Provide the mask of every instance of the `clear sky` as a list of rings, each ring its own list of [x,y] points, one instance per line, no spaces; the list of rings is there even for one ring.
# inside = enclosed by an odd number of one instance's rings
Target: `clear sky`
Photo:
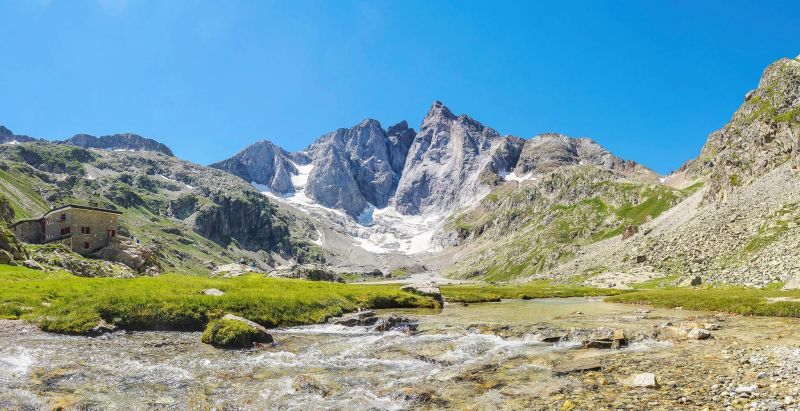
[[[775,59],[800,55],[800,2],[796,1],[466,1],[270,1],[0,0],[0,123],[18,133],[59,140],[80,132],[99,135],[130,131],[165,142],[182,158],[205,164],[225,158],[258,139],[269,139],[289,150],[300,150],[322,134],[370,117],[388,126],[405,118],[416,129],[433,101],[441,100],[456,113],[465,113],[503,133],[527,138],[546,131],[593,138],[617,154],[643,163],[662,173],[673,170],[698,153],[708,134],[727,122],[747,91],[755,87],[762,70]]]

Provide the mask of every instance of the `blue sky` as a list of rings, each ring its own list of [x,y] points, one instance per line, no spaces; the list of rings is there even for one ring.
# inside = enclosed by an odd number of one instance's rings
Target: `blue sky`
[[[607,1],[534,2],[490,1],[248,1],[0,0],[0,123],[19,133],[60,140],[77,133],[103,134],[133,132],[165,142],[182,158],[205,164],[228,157],[254,141],[267,138],[290,150],[302,149],[319,136],[340,127],[348,127],[367,117],[378,119],[385,127],[405,118],[416,129],[433,101],[439,99],[457,113],[466,113],[501,132],[527,138],[544,131],[591,137],[622,157],[639,161],[663,173],[674,169],[698,153],[708,134],[726,123],[769,62],[800,54],[799,1]]]

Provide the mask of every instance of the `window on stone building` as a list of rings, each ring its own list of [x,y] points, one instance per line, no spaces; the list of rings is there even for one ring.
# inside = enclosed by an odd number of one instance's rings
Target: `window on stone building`
[[[84,234],[91,234],[91,230],[90,227],[86,226],[85,227],[81,227],[81,233]]]
[[[67,220],[66,219],[66,213],[62,213],[64,214],[61,214],[60,219],[63,221]]]
[[[91,248],[90,247],[90,243],[89,242],[85,242],[84,244],[84,248],[87,249]]]

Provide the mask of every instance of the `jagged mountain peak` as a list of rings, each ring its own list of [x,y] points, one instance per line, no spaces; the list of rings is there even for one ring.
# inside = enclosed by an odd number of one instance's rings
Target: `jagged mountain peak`
[[[93,148],[111,150],[152,151],[175,157],[171,149],[165,145],[153,139],[143,137],[139,135],[131,133],[120,133],[118,134],[108,135],[97,137],[87,134],[77,134],[61,143],[65,144],[77,146],[84,148]]]
[[[243,178],[247,182],[266,187],[268,191],[279,194],[291,193],[295,190],[291,177],[299,173],[292,161],[295,156],[268,140],[260,140],[242,150],[230,158],[210,165],[210,167],[220,169]]]
[[[423,128],[428,123],[439,122],[443,120],[455,119],[456,117],[449,108],[444,105],[441,101],[436,100],[432,105],[423,121]]]

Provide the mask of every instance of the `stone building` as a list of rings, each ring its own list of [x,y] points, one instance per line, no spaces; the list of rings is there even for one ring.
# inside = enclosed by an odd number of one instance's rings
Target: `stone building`
[[[10,225],[16,237],[23,242],[35,244],[43,244],[60,243],[66,245],[73,251],[80,254],[90,254],[111,244],[117,236],[118,230],[118,219],[122,212],[118,211],[94,207],[78,205],[67,205],[51,210],[39,219],[22,220]]]

